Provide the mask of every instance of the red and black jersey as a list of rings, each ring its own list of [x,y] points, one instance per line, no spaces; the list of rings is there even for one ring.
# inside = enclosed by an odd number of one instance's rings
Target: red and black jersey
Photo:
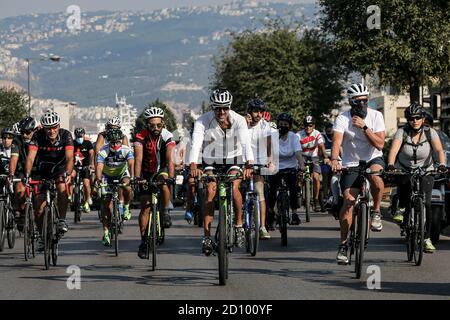
[[[90,150],[94,150],[93,145],[90,140],[84,140],[82,144],[80,144],[76,141],[74,141],[74,165],[77,166],[89,166],[90,163],[89,158],[89,154]]]
[[[39,169],[41,163],[52,164],[55,166],[61,166],[66,164],[66,160],[65,153],[66,150],[73,150],[74,146],[73,139],[71,133],[67,130],[63,129],[59,129],[58,137],[55,143],[52,143],[48,138],[46,133],[44,129],[40,129],[34,133],[33,137],[29,145],[29,150],[37,150],[37,154],[36,165]]]
[[[160,136],[156,138],[152,137],[147,129],[146,129],[136,134],[135,139],[135,144],[140,144],[143,146],[143,150],[142,171],[145,173],[156,173],[161,169],[167,167],[167,163],[166,156],[167,148],[172,145],[174,146],[177,144],[173,140],[173,135],[168,130],[164,129],[161,132]]]

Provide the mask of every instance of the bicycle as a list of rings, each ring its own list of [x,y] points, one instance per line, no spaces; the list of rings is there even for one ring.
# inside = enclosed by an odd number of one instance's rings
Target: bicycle
[[[10,249],[14,248],[15,244],[16,226],[13,207],[11,200],[14,194],[14,191],[7,175],[0,175],[0,183],[1,187],[0,194],[0,252],[4,250],[5,242],[7,239],[8,245]]]
[[[25,218],[23,230],[24,240],[24,252],[25,262],[32,258],[35,258],[35,243],[38,238],[39,234],[36,229],[34,217],[34,209],[33,205],[34,199],[34,194],[38,194],[38,189],[39,181],[33,181],[31,180],[26,186],[25,214]]]
[[[84,189],[83,180],[81,177],[82,170],[86,170],[87,168],[88,167],[78,166],[76,168],[76,174],[75,178],[73,182],[73,190],[74,200],[73,204],[74,208],[74,222],[75,224],[81,221],[81,214],[84,208]]]
[[[302,199],[305,209],[305,218],[306,222],[310,222],[311,207],[311,203],[313,195],[313,182],[312,175],[314,162],[307,160],[305,163],[305,171],[300,174],[301,178],[301,197],[298,199]]]
[[[157,262],[157,246],[163,244],[165,239],[165,230],[163,225],[161,222],[161,212],[158,200],[161,195],[161,186],[167,184],[167,181],[155,181],[156,176],[154,176],[148,181],[144,180],[142,181],[138,181],[137,184],[141,184],[143,186],[144,190],[147,189],[151,195],[151,209],[145,233],[147,237],[146,246],[146,257],[149,261],[150,257],[150,252],[151,250],[152,260],[151,264],[152,268],[152,271],[155,271]]]
[[[421,191],[421,179],[428,175],[433,175],[441,174],[433,170],[426,171],[420,167],[410,170],[398,170],[387,172],[386,175],[399,176],[410,176],[410,182],[412,187],[412,191],[410,200],[411,206],[411,211],[407,214],[407,218],[403,225],[406,237],[407,253],[407,261],[410,262],[414,259],[415,266],[420,266],[423,259],[425,225],[426,221],[425,208],[425,196],[423,191]]]
[[[205,197],[205,190],[202,181],[196,180],[195,181],[195,190],[193,196],[193,204],[192,208],[193,218],[194,224],[198,226],[199,227],[203,227],[204,207],[203,205]]]
[[[110,224],[109,231],[111,238],[114,242],[114,248],[115,256],[118,256],[119,250],[119,236],[122,232],[123,224],[121,213],[119,208],[120,204],[119,195],[119,188],[123,188],[128,186],[128,184],[124,184],[119,180],[114,179],[108,183],[103,182],[101,184],[100,182],[101,194],[104,203],[106,199],[111,199],[113,207],[111,214],[111,219]],[[103,213],[105,213],[105,209],[102,204]],[[103,214],[102,219],[106,216]]]
[[[219,222],[215,234],[216,250],[218,254],[219,270],[219,285],[226,285],[226,280],[228,279],[229,253],[233,252],[234,240],[234,219],[233,196],[232,189],[234,180],[242,178],[242,173],[234,174],[230,174],[221,172],[210,175],[202,175],[202,181],[208,182],[215,178],[218,187],[216,196],[218,197],[219,203]]]
[[[258,166],[253,166],[253,173],[250,177],[248,184],[248,188],[246,193],[245,201],[243,207],[244,221],[244,228],[246,236],[247,252],[251,254],[251,256],[255,256],[258,250],[259,242],[259,233],[261,221],[260,201],[258,195],[254,189],[254,175],[260,173],[262,167]],[[268,167],[264,166],[266,168]]]
[[[384,171],[374,171],[369,168],[366,168],[367,164],[365,161],[360,161],[358,167],[346,168],[342,168],[342,172],[346,172],[350,173],[354,172],[358,173],[358,178],[360,181],[359,193],[356,200],[353,210],[353,221],[348,239],[349,255],[349,265],[351,265],[353,253],[355,256],[355,268],[356,278],[360,279],[362,272],[362,268],[364,256],[364,252],[367,247],[370,234],[370,230],[369,226],[370,222],[369,215],[373,200],[372,199],[370,189],[370,183],[368,180],[368,175],[381,175]]]

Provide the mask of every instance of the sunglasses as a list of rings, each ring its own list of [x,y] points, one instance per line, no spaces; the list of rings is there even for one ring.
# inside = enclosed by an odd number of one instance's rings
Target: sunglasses
[[[156,129],[161,129],[163,126],[163,124],[161,123],[157,124],[148,124],[148,127],[151,129],[158,128]]]
[[[53,127],[45,127],[43,128],[47,131],[50,131],[59,129],[59,126],[55,126]]]
[[[215,108],[214,111],[219,113],[221,112],[225,112],[229,111],[230,108],[226,107],[217,107],[219,108]]]
[[[306,127],[310,128],[314,126],[313,124],[307,124]]]
[[[122,141],[112,141],[111,140],[110,145],[118,145],[122,144]]]
[[[14,137],[10,135],[6,135],[1,137],[3,138],[1,139],[13,139]]]
[[[412,117],[408,118],[408,121],[415,121],[423,119],[423,117],[417,116],[416,117]]]
[[[35,131],[29,130],[31,131],[22,131],[22,134],[29,135]]]

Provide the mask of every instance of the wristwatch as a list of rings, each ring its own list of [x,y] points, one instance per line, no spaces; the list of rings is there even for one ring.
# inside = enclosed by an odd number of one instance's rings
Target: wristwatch
[[[368,128],[366,124],[362,129],[364,130],[362,131],[366,131]]]

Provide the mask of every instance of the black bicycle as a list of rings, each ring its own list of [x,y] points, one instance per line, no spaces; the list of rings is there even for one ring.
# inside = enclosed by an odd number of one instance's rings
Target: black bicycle
[[[84,200],[83,184],[83,180],[81,176],[83,170],[87,170],[87,167],[80,166],[76,166],[76,174],[75,178],[73,182],[73,190],[74,200],[73,204],[74,208],[74,222],[75,224],[81,221],[81,215],[84,207],[83,207],[85,199]]]
[[[281,171],[279,176],[281,181],[280,187],[278,188],[276,201],[277,205],[277,213],[276,218],[278,226],[279,224],[279,229],[281,234],[281,238],[282,246],[287,246],[287,227],[290,222],[290,212],[289,208],[290,204],[290,197],[289,188],[288,188],[285,180],[285,176],[292,175],[296,176],[297,172],[296,168],[291,170],[287,170],[282,172]]]
[[[360,182],[360,188],[353,211],[353,221],[348,239],[349,255],[349,264],[351,264],[352,256],[355,255],[355,268],[356,278],[360,279],[361,275],[365,249],[367,248],[370,231],[369,225],[370,221],[369,216],[372,203],[370,188],[370,183],[368,180],[368,175],[381,175],[384,171],[374,171],[367,167],[367,163],[364,161],[360,161],[359,166],[352,168],[343,168],[342,172],[355,172],[358,174],[358,178]]]
[[[193,217],[194,224],[198,226],[199,227],[203,227],[204,207],[204,201],[206,193],[203,182],[200,180],[195,179],[195,191],[193,195],[193,205],[192,209]]]
[[[24,242],[24,252],[25,262],[32,258],[35,258],[35,243],[39,236],[39,234],[36,229],[35,221],[34,216],[34,195],[38,193],[39,181],[29,181],[28,185],[26,185],[26,193],[25,212],[25,216],[23,232]]]
[[[11,250],[15,245],[16,227],[13,207],[12,204],[12,200],[14,193],[12,184],[9,180],[8,175],[0,175],[0,252],[4,250],[6,239]]]

